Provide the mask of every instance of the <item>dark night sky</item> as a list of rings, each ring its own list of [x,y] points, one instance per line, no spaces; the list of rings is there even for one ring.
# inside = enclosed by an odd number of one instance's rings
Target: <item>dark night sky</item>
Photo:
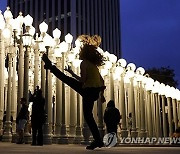
[[[133,62],[137,67],[141,66],[145,68],[145,69],[154,67],[158,68],[161,67],[165,67],[169,66],[170,68],[175,70],[176,78],[179,82],[179,86],[178,89],[180,89],[180,68],[178,68],[180,65],[179,59],[180,57],[180,0],[120,0],[120,6],[121,28],[121,33],[122,43],[121,41],[122,49],[122,57],[127,60],[128,63]],[[0,9],[4,12],[6,5],[6,0],[0,0]]]
[[[176,78],[179,82],[178,90],[180,87],[180,42],[180,0],[120,0],[121,18],[121,26],[122,48],[122,57],[127,60],[128,63],[133,62],[137,67],[141,66],[147,69],[148,68],[157,67],[155,68],[165,67],[169,66],[170,68],[175,70]]]

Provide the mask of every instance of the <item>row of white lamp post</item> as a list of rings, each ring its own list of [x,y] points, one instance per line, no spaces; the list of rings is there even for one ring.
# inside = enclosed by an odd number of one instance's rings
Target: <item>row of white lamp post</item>
[[[15,122],[16,116],[20,109],[19,99],[24,96],[28,102],[29,90],[34,90],[37,85],[42,89],[46,102],[45,108],[48,118],[44,127],[44,144],[59,143],[75,143],[88,142],[90,136],[88,128],[82,117],[82,111],[81,96],[53,76],[49,71],[43,68],[44,64],[40,57],[45,51],[48,56],[56,65],[60,70],[64,70],[65,65],[71,65],[75,72],[79,74],[79,68],[80,60],[78,60],[78,54],[81,44],[80,40],[75,40],[75,47],[72,47],[73,36],[68,33],[65,37],[65,41],[60,42],[61,31],[56,28],[53,32],[53,38],[47,33],[48,25],[43,21],[39,26],[41,34],[37,34],[34,41],[35,30],[32,25],[34,19],[29,15],[23,17],[21,13],[14,19],[8,7],[3,16],[0,12],[0,62],[0,129],[4,131],[1,133],[2,137],[2,141],[11,141],[12,137],[15,133]],[[100,48],[97,50],[102,53],[107,59],[104,66],[100,68],[101,73],[104,78],[106,86],[105,96],[107,101],[112,99],[115,100],[116,107],[120,110],[122,118],[121,123],[121,136],[126,137],[130,135],[133,137],[164,137],[169,136],[173,133],[172,122],[174,122],[176,129],[180,120],[180,91],[172,87],[166,86],[145,75],[145,70],[141,67],[137,68],[133,63],[128,63],[123,59],[119,59],[114,55],[104,51]],[[97,105],[94,110],[94,115],[97,121],[100,132],[104,134],[105,129],[103,121],[103,114],[106,104],[102,104],[98,101]],[[8,57],[8,68],[7,85],[4,76],[5,69],[5,56]],[[129,112],[132,116],[132,124],[131,133],[129,135],[128,119]],[[26,143],[30,142],[30,135],[27,128],[26,133]],[[55,95],[55,102],[54,113],[52,110],[52,99]],[[4,124],[2,120],[6,109],[6,120]],[[25,24],[25,31],[23,34],[23,24]],[[11,124],[11,115],[14,121]],[[168,123],[166,116],[168,114]],[[16,59],[18,59],[18,66],[17,64]],[[16,74],[16,67],[18,69]]]

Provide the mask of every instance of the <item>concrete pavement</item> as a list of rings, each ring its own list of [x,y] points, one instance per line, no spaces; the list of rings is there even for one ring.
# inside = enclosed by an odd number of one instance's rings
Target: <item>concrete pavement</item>
[[[86,146],[85,145],[69,144],[70,145],[64,144],[66,145],[60,144],[56,144],[40,146],[32,146],[29,144],[22,144],[8,143],[0,142],[0,154],[33,154],[31,153],[38,154],[82,154],[89,153],[108,154],[158,154],[156,153],[169,154],[171,153],[176,154],[180,154],[180,147],[157,146],[156,147],[152,146],[131,146],[121,145],[117,147],[109,148],[104,147],[100,149],[98,148],[92,151],[91,151],[85,149]]]

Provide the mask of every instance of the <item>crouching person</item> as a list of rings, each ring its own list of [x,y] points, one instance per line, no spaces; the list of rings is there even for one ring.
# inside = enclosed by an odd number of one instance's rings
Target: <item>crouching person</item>
[[[112,132],[116,133],[117,136],[117,125],[119,124],[120,120],[120,114],[119,110],[115,107],[115,104],[113,100],[110,100],[107,104],[106,111],[105,109],[104,116],[104,121],[106,125],[107,133],[112,133]]]

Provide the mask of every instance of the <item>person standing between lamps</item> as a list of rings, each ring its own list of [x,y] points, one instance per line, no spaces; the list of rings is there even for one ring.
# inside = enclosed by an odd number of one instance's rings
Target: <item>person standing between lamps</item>
[[[113,100],[110,100],[107,104],[107,106],[104,113],[104,121],[106,125],[107,133],[111,133],[113,132],[117,134],[117,125],[118,125],[120,121],[120,116],[121,118],[119,110],[115,107],[115,104]]]
[[[131,135],[132,127],[132,113],[129,113],[129,117],[127,118],[128,122],[128,127],[130,135]]]
[[[17,130],[18,138],[17,144],[23,144],[24,140],[23,142],[24,138],[24,130],[27,123],[28,118],[29,120],[29,115],[28,106],[26,100],[26,98],[22,98],[21,97],[20,102],[22,105],[22,106],[18,115],[16,119],[17,126]]]
[[[101,75],[100,75],[98,67],[103,65],[104,63],[104,57],[97,50],[97,48],[100,44],[101,40],[100,36],[95,35],[91,37],[87,35],[82,35],[78,38],[83,42],[83,45],[80,50],[79,57],[82,61],[80,65],[80,76],[76,75],[72,70],[70,66],[69,66],[64,70],[68,72],[73,76],[71,77],[70,77],[66,75],[57,68],[56,66],[52,65],[51,61],[50,61],[45,53],[42,58],[42,59],[45,63],[44,69],[48,69],[60,80],[68,85],[77,92],[83,97],[83,108],[84,118],[93,136],[94,140],[90,145],[86,147],[86,149],[91,150],[92,150],[98,147],[100,148],[105,145],[104,144],[101,137],[96,123],[94,119],[92,111],[93,109],[94,101],[96,101],[99,97],[102,102],[106,101],[105,100],[104,95],[103,95],[105,87],[104,85],[104,81]]]
[[[32,145],[37,145],[42,146],[43,144],[43,125],[45,122],[45,112],[44,108],[45,104],[45,100],[42,94],[42,90],[37,86],[34,93],[30,99],[28,100],[32,102],[33,102],[32,107],[31,123],[32,131]]]

